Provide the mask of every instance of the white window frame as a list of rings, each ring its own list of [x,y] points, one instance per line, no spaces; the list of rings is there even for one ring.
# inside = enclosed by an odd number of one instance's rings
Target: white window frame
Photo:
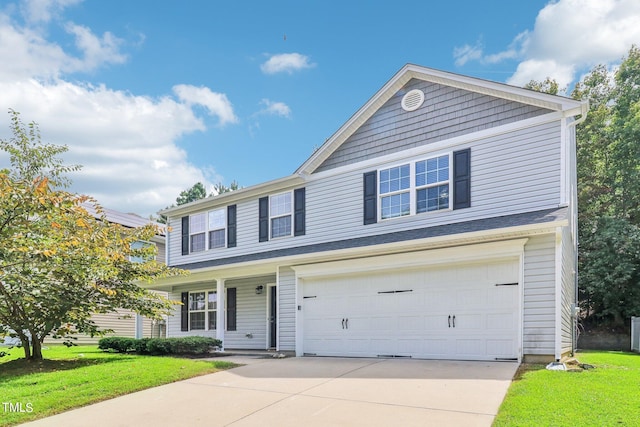
[[[206,212],[200,212],[202,213],[194,214],[189,216],[189,245],[190,253],[202,252],[207,250],[207,223],[208,217]],[[193,237],[201,234],[205,235],[204,236],[204,245],[202,249],[198,250],[193,250]],[[202,215],[204,218],[204,228],[200,231],[194,232],[193,228],[193,219]]]
[[[286,192],[278,193],[269,196],[269,207],[269,239],[276,239],[285,238],[289,237],[293,235],[294,224],[293,223],[294,218],[293,214],[294,208],[293,191],[288,191]],[[288,216],[290,217],[290,221],[289,234],[274,237],[272,224],[273,219],[283,218]],[[272,212],[272,207],[271,203],[273,198],[284,196],[284,195],[288,195],[289,199],[289,213],[281,213],[274,215]]]
[[[208,250],[222,249],[227,247],[227,207],[217,209],[211,210],[207,212],[207,220],[208,224],[206,240]],[[222,230],[224,235],[224,243],[222,246],[212,247],[211,237],[211,232],[219,231]],[[218,211],[222,211],[223,225],[222,227],[219,226],[213,227],[211,223],[211,214]]]
[[[217,320],[217,312],[219,308],[218,305],[217,290],[208,289],[204,290],[189,291],[188,305],[188,331],[215,331],[216,329],[209,328],[210,320],[211,316]],[[196,309],[191,309],[191,294],[198,294],[203,292],[205,295],[204,307],[202,310]],[[204,324],[204,329],[192,329],[191,314],[193,313],[205,313]],[[209,301],[209,294],[216,294],[216,309],[209,309],[208,305]]]
[[[425,157],[400,162],[380,167],[377,171],[377,180],[376,184],[377,200],[377,218],[379,222],[396,220],[402,218],[410,217],[415,215],[434,214],[450,211],[452,210],[453,196],[453,151],[447,151]],[[416,185],[416,163],[444,156],[448,156],[449,162],[449,172],[447,181],[440,181],[434,184],[427,184],[419,186]],[[448,184],[449,188],[449,199],[448,208],[417,213],[417,191],[423,189],[438,186]],[[380,190],[381,176],[381,172],[387,170],[408,165],[409,165],[409,177],[410,183],[408,188],[382,194]],[[385,218],[382,217],[382,199],[386,197],[409,192],[410,209],[408,214]]]
[[[452,192],[453,168],[452,161],[453,157],[451,151],[434,156],[414,161],[414,171],[417,169],[416,166],[418,162],[427,162],[433,159],[437,159],[441,157],[447,156],[448,160],[448,173],[447,180],[443,181],[439,181],[429,184],[425,184],[418,186],[416,182],[417,176],[417,172],[414,174],[412,183],[414,187],[415,201],[415,214],[432,213],[447,211],[452,210]],[[422,212],[418,212],[417,202],[417,193],[419,190],[432,188],[441,186],[446,184],[448,187],[448,207],[429,211],[429,210]]]
[[[142,249],[149,246],[153,245],[155,246],[156,245],[152,242],[147,241],[143,240],[137,240],[133,242],[130,244],[132,250]],[[151,261],[156,258],[151,258],[147,260],[143,258],[138,256],[134,256],[130,254],[129,257],[129,261],[135,263],[143,263],[149,261]],[[138,248],[133,246],[139,245],[137,244],[142,245]]]
[[[414,175],[414,165],[410,162],[404,162],[381,168],[377,172],[377,184],[378,210],[378,220],[386,220],[398,218],[405,216],[409,216],[413,213],[412,206],[413,206],[412,199],[412,179]],[[407,188],[381,193],[380,188],[382,181],[381,176],[382,172],[387,170],[404,167],[405,166],[409,166],[409,187]],[[409,206],[409,213],[387,218],[383,218],[382,213],[382,200],[385,198],[403,194],[408,192],[410,201]]]

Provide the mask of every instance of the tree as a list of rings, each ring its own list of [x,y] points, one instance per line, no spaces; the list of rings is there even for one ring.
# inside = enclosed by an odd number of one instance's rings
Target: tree
[[[95,218],[82,207],[82,203],[93,203],[99,213],[101,209],[90,197],[73,194],[63,189],[70,183],[65,174],[80,167],[64,165],[58,155],[66,151],[67,147],[41,143],[38,126],[32,123],[25,128],[17,112],[10,111],[13,136],[10,140],[0,140],[0,149],[9,153],[11,169],[0,171],[0,332],[10,332],[20,338],[26,359],[30,361],[42,359],[42,343],[47,336],[64,339],[69,344],[74,333],[103,334],[91,319],[92,314],[113,312],[117,309],[129,309],[148,317],[157,318],[169,312],[174,303],[139,286],[138,282],[183,273],[179,270],[169,268],[154,261],[155,246],[132,249],[132,242],[149,240],[158,230],[152,226],[130,229]],[[131,262],[129,257],[142,257],[148,261],[143,263]]]
[[[225,186],[223,183],[219,182],[219,183],[214,185],[213,191],[211,194],[212,196],[234,191],[235,191],[241,188],[236,180],[232,181],[229,187]]]
[[[589,99],[590,111],[586,120],[577,130],[579,233],[579,281],[583,307],[597,319],[620,325],[631,313],[640,314],[640,276],[634,273],[639,267],[633,245],[639,243],[637,231],[640,224],[640,50],[633,45],[616,72],[611,74],[604,65],[596,66],[575,88],[571,96],[577,99]],[[624,239],[634,243],[629,246]]]
[[[201,182],[198,182],[189,189],[182,191],[176,199],[177,205],[181,205],[207,197],[206,190],[204,186]]]
[[[559,91],[559,85],[556,80],[549,77],[546,77],[544,81],[531,80],[526,84],[525,84],[524,88],[533,90],[554,95],[557,95]]]
[[[610,319],[614,325],[622,325],[625,319],[637,314],[640,307],[640,243],[640,228],[630,223],[625,219],[603,217],[596,221],[593,230],[587,234],[581,244],[584,269],[581,273],[581,285],[584,291],[583,300],[583,306],[586,311],[593,311],[594,318],[603,319]]]

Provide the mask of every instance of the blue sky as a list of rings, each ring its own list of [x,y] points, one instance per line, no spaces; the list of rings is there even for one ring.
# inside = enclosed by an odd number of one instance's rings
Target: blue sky
[[[18,110],[25,122],[37,121],[45,141],[70,146],[64,160],[85,166],[72,176],[75,191],[94,195],[105,207],[147,215],[173,203],[179,192],[202,180],[209,188],[213,183],[237,181],[244,187],[290,174],[407,62],[516,85],[551,76],[570,88],[592,66],[603,62],[613,69],[633,43],[640,44],[640,4],[637,0],[469,1],[427,2],[423,1],[247,1],[85,0],[0,1],[0,111]],[[8,138],[9,116],[0,117],[0,138]],[[0,154],[0,168],[8,163]]]

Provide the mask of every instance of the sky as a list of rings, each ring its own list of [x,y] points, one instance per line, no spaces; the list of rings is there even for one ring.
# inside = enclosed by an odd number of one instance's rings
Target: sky
[[[554,78],[568,90],[597,63],[615,69],[633,44],[640,44],[640,0],[533,0],[363,1],[325,0],[320,1],[112,0],[0,0],[0,139],[11,138],[8,109],[18,111],[24,123],[37,122],[44,142],[67,146],[64,163],[83,165],[81,170],[71,174],[72,191],[93,196],[105,207],[146,216],[174,203],[179,193],[201,181],[211,192],[213,183],[229,184],[234,180],[244,187],[290,175],[400,69],[409,63],[519,86],[536,79]],[[8,157],[0,152],[0,168],[9,167]]]

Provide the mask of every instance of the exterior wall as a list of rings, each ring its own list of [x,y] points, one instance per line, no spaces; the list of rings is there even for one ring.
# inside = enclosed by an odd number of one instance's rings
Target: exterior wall
[[[396,218],[365,226],[363,222],[363,173],[377,168],[369,167],[317,178],[312,175],[306,186],[306,235],[274,239],[258,243],[258,198],[237,203],[237,247],[209,250],[181,256],[181,217],[170,218],[170,226],[173,231],[168,235],[171,266],[287,248],[413,229],[558,207],[560,200],[560,123],[556,121],[479,140],[456,149],[471,147],[471,208],[450,211],[442,211]],[[421,159],[427,156],[408,157],[406,161]],[[402,164],[397,160],[393,165]],[[389,164],[381,163],[380,168]]]
[[[254,289],[258,286],[276,282],[276,276],[264,276],[234,280],[225,281],[225,288],[237,288],[236,301],[237,331],[225,331],[225,337],[223,342],[224,348],[239,349],[267,349],[267,294],[266,287],[262,294],[256,294]],[[171,337],[192,336],[203,336],[216,338],[216,330],[181,331],[181,306],[175,306],[172,314],[167,320],[167,336]],[[169,295],[169,299],[180,301],[182,292],[205,290],[216,290],[216,281],[212,280],[210,284],[189,285],[175,288]]]
[[[278,318],[278,351],[295,351],[296,321],[296,278],[295,273],[290,267],[280,267],[278,274]]]
[[[564,227],[562,231],[562,259],[561,318],[561,356],[573,352],[573,339],[575,327],[573,309],[576,300],[575,287],[575,280],[574,269],[575,251],[570,227]]]
[[[555,352],[555,321],[556,317],[555,302],[555,235],[550,234],[541,236],[532,237],[525,246],[524,267],[524,295],[523,318],[523,352],[524,356],[532,355],[547,356],[547,359],[553,359]]]
[[[405,87],[389,100],[333,153],[315,172],[318,172],[423,145],[537,116],[551,111],[544,109],[420,80],[412,79]],[[421,89],[425,95],[425,102],[417,111],[407,112],[401,108],[401,99],[404,94],[412,89]]]

